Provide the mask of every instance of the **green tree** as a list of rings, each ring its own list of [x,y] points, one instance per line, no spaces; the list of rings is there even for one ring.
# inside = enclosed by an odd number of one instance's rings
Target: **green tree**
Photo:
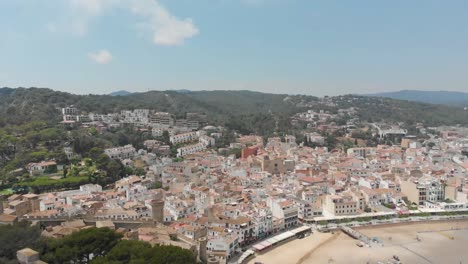
[[[146,170],[145,172],[144,168],[138,167],[134,169],[134,174],[138,176],[141,176],[146,174]]]
[[[235,155],[236,158],[240,158],[241,157],[242,149],[238,148],[233,148],[229,150],[228,155]]]
[[[65,167],[63,169],[63,178],[66,178],[67,177],[68,169],[69,168]]]
[[[13,225],[0,225],[0,263],[5,263],[16,259],[16,252],[21,249],[28,247],[35,249],[40,248],[41,243],[41,231],[39,226],[31,226],[29,222],[22,221]]]
[[[162,182],[161,181],[157,181],[153,184],[152,189],[158,189],[162,188]]]
[[[150,263],[175,264],[188,264],[197,263],[196,259],[192,252],[186,249],[181,248],[176,246],[169,246],[155,245],[150,252],[149,264]]]
[[[92,147],[94,148],[91,148],[88,155],[89,157],[90,158],[95,161],[100,157],[100,155],[104,154],[104,152],[102,148],[96,147]]]
[[[43,257],[43,260],[49,263],[89,263],[92,256],[97,257],[106,255],[119,241],[122,235],[108,228],[91,228],[87,229],[84,229],[67,236],[61,239],[52,239],[47,243]]]
[[[114,160],[110,160],[106,168],[107,175],[113,179],[116,180],[126,175],[124,173],[124,167],[122,163],[118,161]]]
[[[107,254],[104,256],[96,259],[92,261],[92,264],[124,264],[128,263],[143,264],[187,264],[197,263],[196,259],[191,251],[174,246],[157,245],[152,247],[149,243],[141,241],[127,240],[122,240]]]
[[[92,127],[89,129],[89,133],[94,136],[96,136],[98,133],[97,129],[94,127]]]
[[[170,140],[170,136],[168,131],[166,130],[164,130],[162,136],[162,142],[167,145],[170,145],[171,144]]]
[[[107,169],[107,167],[109,163],[111,160],[107,154],[102,153],[95,159],[97,168],[103,170]]]
[[[146,242],[141,241],[129,240],[122,240],[104,257],[97,258],[90,263],[95,264],[116,263],[114,264],[123,263],[150,263],[146,260],[148,260],[150,256],[150,251],[152,248],[150,244]]]
[[[135,174],[134,173],[134,171],[132,167],[126,166],[124,168],[124,174],[128,176],[129,175]]]
[[[53,166],[48,166],[44,171],[45,174],[57,173],[57,165],[51,165]]]

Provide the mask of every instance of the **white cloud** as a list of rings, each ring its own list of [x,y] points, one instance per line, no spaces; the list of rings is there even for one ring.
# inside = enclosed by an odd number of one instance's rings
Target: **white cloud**
[[[106,9],[111,9],[118,6],[121,0],[69,0],[69,9],[70,7],[72,21],[71,22],[71,29],[72,33],[79,36],[83,36],[87,34],[89,24],[93,18],[98,16],[102,14]]]
[[[90,53],[88,54],[89,58],[99,64],[107,64],[111,62],[113,58],[110,52],[104,49],[96,53]]]
[[[72,17],[71,28],[73,33],[77,35],[82,36],[86,34],[88,30],[89,24],[93,19],[101,15],[105,12],[109,10],[118,8],[124,10],[128,10],[137,16],[143,17],[145,26],[151,33],[154,44],[170,46],[175,45],[182,45],[186,39],[196,36],[199,32],[199,30],[190,18],[180,19],[172,14],[156,0],[69,0],[69,6],[72,13]]]
[[[132,12],[147,18],[148,19],[147,24],[148,28],[152,31],[153,37],[153,41],[155,44],[171,46],[172,45],[182,45],[186,39],[193,37],[199,33],[198,29],[190,18],[180,19],[170,14],[166,8],[161,5],[156,1],[148,0],[131,0],[131,6]]]
[[[56,27],[55,23],[50,22],[46,24],[46,30],[50,32],[51,33],[56,33],[57,31],[57,25]]]
[[[100,13],[106,5],[107,6],[112,5],[116,3],[117,3],[117,1],[107,0],[70,0],[70,4],[72,8],[80,9],[85,12],[92,15],[96,15]]]

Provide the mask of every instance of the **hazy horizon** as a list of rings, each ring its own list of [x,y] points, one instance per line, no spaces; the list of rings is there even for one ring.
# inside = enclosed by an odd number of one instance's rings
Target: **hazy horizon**
[[[183,91],[198,92],[221,91],[246,91],[275,94],[300,95],[307,95],[319,97],[328,96],[336,96],[352,94],[353,95],[368,95],[372,96],[374,94],[388,94],[407,91],[416,92],[434,92],[457,93],[462,93],[468,95],[468,91],[461,91],[439,90],[413,90],[409,89],[403,90],[385,91],[373,93],[345,93],[332,95],[328,94],[321,95],[300,93],[275,92],[263,91],[258,91],[247,89],[240,89],[236,90],[232,89],[215,89],[211,90],[203,89],[196,90],[186,89],[167,89],[163,90],[153,89],[142,91],[132,91],[124,89],[116,90],[105,93],[93,92],[87,93],[83,93],[72,91],[68,91],[46,87],[34,87],[36,86],[28,87],[24,87],[20,86],[16,87],[12,87],[4,86],[0,85],[0,89],[3,88],[10,88],[15,89],[20,88],[31,89],[29,88],[47,89],[51,89],[55,91],[65,92],[78,95],[86,95],[90,94],[95,95],[111,95],[112,93],[121,92],[138,93],[142,93],[154,91],[158,92],[173,91]]]
[[[202,0],[198,1],[174,0],[60,0],[43,1],[20,0],[0,2],[0,30],[3,40],[0,44],[0,87],[42,87],[79,94],[107,94],[115,91],[144,92],[150,90],[247,90],[270,93],[316,95],[364,94],[410,90],[467,92],[468,79],[464,71],[468,66],[468,18],[466,14],[468,3],[463,1],[398,1],[386,2],[364,1],[359,2],[287,0]]]

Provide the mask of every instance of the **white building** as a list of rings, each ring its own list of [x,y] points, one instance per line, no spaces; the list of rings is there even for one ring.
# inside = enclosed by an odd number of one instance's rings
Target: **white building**
[[[48,172],[52,172],[57,171],[57,163],[54,161],[41,161],[43,162],[35,163],[29,163],[26,167],[30,174],[30,176],[43,174],[44,173],[50,171]]]
[[[353,156],[359,158],[365,158],[369,156],[375,156],[376,154],[376,148],[369,147],[365,147],[363,148],[351,148],[347,150],[347,153],[349,157]]]
[[[325,142],[325,138],[319,134],[317,133],[305,133],[306,139],[307,142],[314,143],[319,145],[323,145]]]
[[[197,132],[189,132],[185,133],[173,135],[170,138],[170,142],[175,145],[177,144],[189,142],[196,140],[200,137],[199,136]]]
[[[313,190],[315,191],[306,191],[302,192],[301,196],[301,200],[299,204],[299,206],[298,217],[303,221],[310,220],[314,218],[315,217],[322,216],[322,211],[323,211],[320,197],[319,196],[320,192],[317,190]]]
[[[132,111],[126,110],[121,111],[121,122],[126,123],[136,123],[145,124],[149,123],[149,110],[147,109],[136,109]]]
[[[237,236],[233,234],[227,234],[229,235],[215,236],[210,236],[208,239],[207,247],[207,251],[212,253],[216,255],[222,255],[226,257],[227,259],[231,258],[239,247],[239,244]]]
[[[174,125],[174,121],[170,114],[166,112],[155,112],[157,113],[153,113],[150,117],[150,121],[152,124],[156,124],[165,127],[173,126]]]
[[[78,113],[78,109],[73,106],[68,107],[62,108],[62,115],[77,115]]]
[[[190,145],[183,147],[177,149],[177,157],[181,157],[195,153],[200,152],[206,149],[206,147],[205,145],[201,143],[197,143],[197,144]]]
[[[155,137],[159,137],[163,136],[163,134],[165,130],[161,128],[152,128],[152,136]]]
[[[105,154],[109,156],[110,158],[115,159],[129,159],[133,158],[136,154],[136,150],[133,146],[129,144],[122,147],[111,148],[107,149],[104,150]]]
[[[281,229],[288,228],[294,226],[298,224],[298,208],[294,203],[293,201],[289,200],[280,200],[268,199],[267,204],[270,208],[272,212],[273,217],[274,217],[281,220],[282,224]]]
[[[335,216],[346,215],[352,215],[357,214],[358,210],[358,202],[354,200],[355,199],[351,196],[331,195],[327,195],[325,200],[325,204],[324,209],[329,213]]]
[[[215,146],[215,139],[213,137],[209,137],[209,136],[204,135],[200,137],[199,140],[200,143],[208,147],[213,146]]]

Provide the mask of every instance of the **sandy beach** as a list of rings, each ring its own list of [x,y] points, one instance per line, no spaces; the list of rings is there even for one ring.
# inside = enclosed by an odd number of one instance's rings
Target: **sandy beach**
[[[298,239],[282,245],[262,254],[258,255],[248,263],[262,262],[266,264],[285,263],[307,264],[326,263],[370,263],[385,262],[392,259],[394,255],[398,256],[402,263],[468,263],[468,221],[449,221],[445,222],[430,222],[366,227],[358,230],[371,238],[376,237],[383,242],[383,246],[373,243],[371,247],[356,247],[356,241],[344,233],[338,232],[334,234],[316,232],[310,236],[303,239]],[[420,241],[415,238],[419,237]]]
[[[274,248],[262,254],[256,256],[256,257],[247,263],[252,264],[256,262],[261,262],[266,264],[271,263],[296,263],[300,261],[303,257],[308,255],[311,251],[320,247],[332,241],[338,234],[333,235],[330,233],[315,233],[311,235],[302,239],[296,239],[287,243]]]

